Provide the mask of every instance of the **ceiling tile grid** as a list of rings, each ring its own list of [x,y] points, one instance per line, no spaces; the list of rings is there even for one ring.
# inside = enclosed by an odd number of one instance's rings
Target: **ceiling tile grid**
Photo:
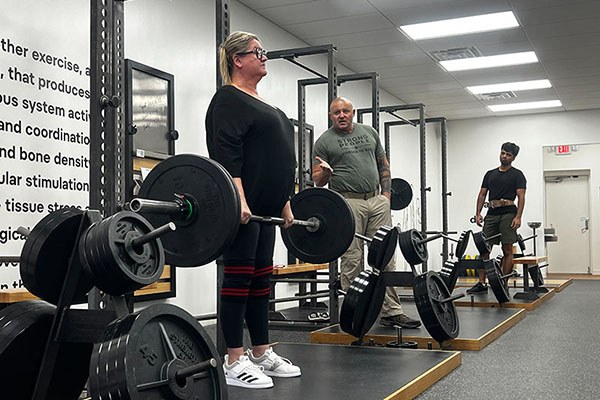
[[[407,103],[425,103],[427,113],[454,119],[555,111],[557,108],[497,113],[490,112],[486,105],[559,99],[565,110],[600,108],[600,0],[321,0],[313,1],[291,0],[241,0],[242,3],[310,45],[333,44],[338,50],[337,61],[355,72],[378,72],[380,76],[380,87]],[[495,31],[424,40],[413,41],[397,27],[403,25],[507,11],[512,11],[519,23],[518,27]],[[431,52],[459,48],[469,48],[485,57],[516,52],[535,51],[538,63],[466,71],[448,72],[438,64]],[[515,98],[486,100],[467,91],[466,86],[513,82],[540,79],[550,79],[552,88],[514,92]]]

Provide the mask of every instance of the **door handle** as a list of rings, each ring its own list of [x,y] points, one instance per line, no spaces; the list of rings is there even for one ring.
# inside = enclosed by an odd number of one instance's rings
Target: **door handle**
[[[587,217],[580,217],[580,219],[583,223],[581,230],[582,233],[584,233],[588,231],[589,229],[589,218]]]

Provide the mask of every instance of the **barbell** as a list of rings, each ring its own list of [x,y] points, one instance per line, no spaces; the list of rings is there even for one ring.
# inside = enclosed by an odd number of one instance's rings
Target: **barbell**
[[[369,242],[368,263],[373,267],[373,271],[364,271],[355,279],[345,297],[346,312],[342,303],[341,324],[348,332],[360,338],[372,326],[382,305],[386,286],[380,278],[381,273],[393,256],[398,241],[405,256],[413,261],[426,260],[427,254],[422,244],[445,235],[441,234],[433,238],[423,239],[417,231],[400,232],[397,228],[383,227],[371,239],[356,233],[353,214],[347,202],[340,194],[324,188],[307,188],[293,196],[290,203],[295,218],[293,225],[281,232],[283,241],[290,253],[300,260],[313,263],[327,263],[339,258],[348,248],[354,237]],[[155,166],[141,187],[139,197],[129,202],[129,209],[140,213],[150,220],[163,224],[168,221],[174,221],[178,227],[177,231],[164,236],[163,240],[166,255],[186,252],[175,251],[175,237],[180,237],[185,228],[191,233],[186,236],[186,244],[191,240],[190,234],[197,240],[207,238],[209,231],[221,241],[213,240],[214,246],[206,246],[210,251],[197,250],[198,259],[210,259],[217,250],[222,251],[230,238],[234,237],[239,226],[240,214],[239,198],[232,179],[225,169],[215,162],[200,156],[180,155],[169,158]],[[425,326],[433,331],[432,336],[439,342],[455,337],[458,332],[458,322],[450,294],[442,279],[425,273],[422,284],[416,285],[415,293],[424,300],[418,303],[422,310],[422,318]],[[208,227],[203,224],[205,217],[199,209],[231,210],[226,221],[221,219],[221,213],[211,213],[213,220]],[[282,225],[285,220],[272,216],[251,216],[252,221]],[[211,187],[210,196],[199,194],[198,189]],[[459,248],[466,247],[467,235],[462,235]],[[189,182],[186,178],[186,174],[195,174]]]

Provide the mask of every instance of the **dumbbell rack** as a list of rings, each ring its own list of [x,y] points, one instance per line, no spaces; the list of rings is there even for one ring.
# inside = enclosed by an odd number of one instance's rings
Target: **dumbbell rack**
[[[75,303],[75,293],[83,272],[77,255],[80,237],[85,230],[94,223],[102,219],[98,211],[88,210],[82,214],[76,239],[72,246],[66,277],[59,296],[47,343],[45,348],[33,393],[32,400],[46,400],[47,398],[52,376],[61,348],[61,344],[66,342],[85,343],[93,344],[98,341],[108,323],[116,318],[130,314],[124,296],[111,296],[110,301],[114,306],[114,310],[103,309],[87,310],[69,309]]]

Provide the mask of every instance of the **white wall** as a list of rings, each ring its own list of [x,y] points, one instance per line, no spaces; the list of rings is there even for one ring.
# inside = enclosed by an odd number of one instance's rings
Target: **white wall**
[[[194,153],[207,156],[204,127],[205,112],[215,89],[216,74],[215,45],[215,10],[213,1],[179,0],[147,0],[124,2],[125,16],[125,57],[175,75],[175,126],[181,135],[176,145],[176,153]],[[0,16],[0,36],[31,48],[35,47],[61,57],[65,56],[87,66],[89,62],[89,3],[78,0],[66,0],[59,2],[47,0],[8,0],[2,3],[4,11]],[[193,314],[214,313],[216,294],[216,265],[212,263],[203,267],[178,270],[177,298],[169,300],[185,308]],[[315,76],[284,60],[274,60],[268,63],[269,75],[258,85],[261,95],[285,111],[290,118],[297,118],[297,80]],[[245,30],[258,34],[267,49],[274,50],[308,46],[234,0],[233,0],[230,4],[231,30]],[[317,136],[328,127],[326,84],[307,88],[307,122],[314,125]],[[369,107],[371,102],[371,90],[368,82],[349,82],[339,88],[339,94],[351,98],[357,108]],[[0,51],[0,74],[0,92],[21,93],[24,84],[8,82],[6,68],[16,63],[14,56]],[[326,69],[326,56],[302,57],[301,62],[324,73]],[[2,220],[5,225],[23,224],[33,226],[43,214],[37,214],[24,221],[19,215],[10,221]],[[0,247],[0,255],[18,254],[23,239]],[[278,242],[275,261],[282,264],[286,261],[286,251],[282,243]],[[394,105],[402,103],[383,91],[380,96],[381,105]],[[17,115],[7,106],[0,106],[0,120],[9,120]],[[87,202],[87,193],[80,197],[71,195],[60,202],[76,201],[84,206]],[[2,132],[0,145],[7,148],[14,140],[14,136]],[[40,66],[29,59],[18,59],[23,70]],[[41,148],[56,151],[62,144],[45,142]],[[87,123],[73,128],[81,129],[87,137],[89,129]],[[0,159],[0,164],[4,170],[12,160]],[[338,74],[352,73],[347,69],[339,66]],[[3,189],[3,198],[15,195]],[[45,196],[42,192],[32,194],[33,198]],[[81,180],[87,180],[87,173],[83,170]],[[83,109],[89,105],[86,99],[82,104]],[[65,76],[59,71],[56,80]],[[83,86],[89,83],[84,78]]]
[[[520,147],[520,152],[513,165],[523,171],[527,179],[526,203],[523,218],[523,226],[519,232],[524,232],[523,236],[530,236],[531,230],[525,225],[529,221],[544,221],[543,146],[569,144],[597,143],[598,139],[598,127],[600,123],[600,113],[596,110],[549,113],[464,120],[448,121],[448,169],[449,173],[448,186],[453,195],[449,200],[450,227],[459,231],[476,228],[468,220],[475,212],[476,199],[484,172],[499,165],[499,157],[500,147],[503,142],[510,141],[517,143]],[[592,238],[593,255],[592,260],[592,270],[598,272],[599,267],[598,240],[597,235]],[[598,201],[593,201],[592,215],[598,215]],[[537,248],[543,250],[543,237],[538,237]],[[592,230],[598,231],[597,218],[592,219]],[[472,244],[466,254],[477,254]]]

